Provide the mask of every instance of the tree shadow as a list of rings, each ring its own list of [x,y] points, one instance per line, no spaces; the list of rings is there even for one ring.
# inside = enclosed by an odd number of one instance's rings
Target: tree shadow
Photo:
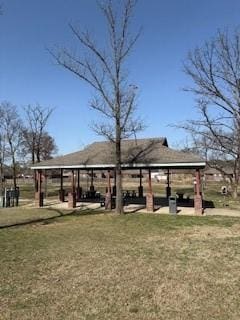
[[[26,220],[8,224],[2,225],[0,225],[0,229],[5,229],[14,227],[23,226],[34,224],[49,224],[54,223],[58,221],[61,221],[62,218],[73,216],[77,217],[79,216],[94,215],[102,214],[108,212],[101,210],[97,209],[93,209],[87,208],[83,210],[79,209],[80,210],[76,209],[71,211],[65,211],[55,208],[48,208],[48,210],[56,213],[57,214],[51,217],[45,217],[28,219]]]
[[[157,198],[155,195],[154,200],[154,205],[157,206],[161,207],[165,207],[169,206],[169,200],[164,197],[158,196]],[[146,205],[146,197],[139,198],[137,197],[135,198],[129,198],[125,200],[126,205],[133,204],[137,204]],[[194,207],[194,199],[186,199],[178,200],[177,198],[177,206],[180,207]],[[210,200],[203,200],[203,207],[206,208],[215,208],[214,202]]]

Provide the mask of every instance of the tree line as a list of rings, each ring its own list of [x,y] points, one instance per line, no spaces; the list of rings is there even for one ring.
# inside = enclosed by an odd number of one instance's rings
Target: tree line
[[[38,104],[34,105],[29,105],[23,108],[20,116],[18,108],[9,102],[2,102],[0,105],[0,167],[1,187],[3,187],[3,182],[6,168],[11,167],[14,188],[17,186],[17,176],[19,173],[19,166],[23,164],[35,163],[44,160],[50,159],[57,150],[56,144],[53,137],[47,132],[47,123],[54,109],[42,107]]]

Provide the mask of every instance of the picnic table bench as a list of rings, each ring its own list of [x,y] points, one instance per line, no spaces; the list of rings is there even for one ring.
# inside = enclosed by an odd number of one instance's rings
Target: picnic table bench
[[[189,201],[190,199],[189,195],[182,192],[176,192],[177,197],[179,201]],[[184,197],[185,194],[186,197]]]
[[[137,196],[136,190],[123,190],[122,192],[123,198],[128,198],[132,197],[133,198]]]

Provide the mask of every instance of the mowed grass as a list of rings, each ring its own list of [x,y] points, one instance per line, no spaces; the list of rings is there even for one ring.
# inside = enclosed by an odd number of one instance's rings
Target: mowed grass
[[[0,229],[0,256],[1,266],[0,289],[0,319],[135,319],[139,320],[156,319],[240,319],[240,301],[239,297],[240,279],[240,220],[236,218],[216,217],[179,217],[142,214],[119,216],[112,214],[97,214],[81,215],[77,213],[25,226]]]
[[[11,208],[0,208],[0,229],[9,226],[22,225],[33,222],[38,222],[43,221],[49,219],[53,219],[60,216],[67,215],[68,215],[74,212],[75,211],[67,210],[60,210],[52,208],[42,208],[40,209],[36,208],[32,208],[24,209],[20,207],[15,207]]]

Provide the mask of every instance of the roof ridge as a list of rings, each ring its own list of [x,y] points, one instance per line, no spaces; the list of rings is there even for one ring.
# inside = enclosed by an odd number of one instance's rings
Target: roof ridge
[[[122,139],[122,141],[133,141],[148,140],[167,140],[167,138],[163,136],[159,136],[161,137],[156,137],[142,138],[138,138],[134,139],[136,138],[126,139]],[[100,141],[95,141],[87,145],[86,146],[84,149],[89,146],[92,145],[97,144],[108,143],[112,143],[111,141],[107,140],[104,140]]]

